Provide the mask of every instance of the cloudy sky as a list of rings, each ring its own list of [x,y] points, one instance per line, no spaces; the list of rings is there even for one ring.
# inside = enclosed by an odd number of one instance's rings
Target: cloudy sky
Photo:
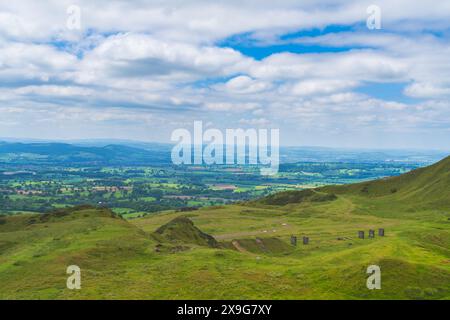
[[[202,120],[205,126],[217,128],[280,128],[281,144],[351,147],[406,148],[429,148],[450,149],[450,1],[387,0],[373,1],[305,1],[299,0],[155,1],[74,0],[35,1],[0,1],[0,137],[59,139],[108,138],[168,142],[172,131],[177,128],[192,128],[194,120]],[[367,24],[371,4],[381,9],[381,29],[368,29]]]

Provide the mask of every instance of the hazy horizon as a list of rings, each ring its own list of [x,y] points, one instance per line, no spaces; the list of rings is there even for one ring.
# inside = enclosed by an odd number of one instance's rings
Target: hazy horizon
[[[156,144],[172,146],[177,144],[174,142],[147,141],[141,140],[122,139],[104,138],[78,139],[47,139],[27,138],[5,137],[0,137],[0,142],[15,143],[54,143],[81,144],[85,143],[98,144],[106,144],[111,143],[127,145],[128,144]],[[422,152],[450,152],[450,148],[445,149],[433,148],[378,148],[360,147],[356,146],[350,147],[325,146],[317,145],[285,145],[281,144],[279,148],[302,148],[340,150],[369,151],[394,151],[415,152],[413,151]],[[204,145],[209,144],[205,142]]]

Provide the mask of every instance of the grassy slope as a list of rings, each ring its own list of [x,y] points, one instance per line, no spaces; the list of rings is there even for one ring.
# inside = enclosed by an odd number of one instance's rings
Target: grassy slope
[[[185,217],[180,216],[175,218],[169,222],[158,228],[153,234],[154,238],[160,242],[164,242],[177,243],[181,245],[185,245],[192,244],[201,246],[218,247],[217,241],[211,236],[203,232],[196,227],[194,225],[191,220]]]
[[[331,299],[450,299],[450,207],[448,201],[450,160],[446,159],[434,166],[391,179],[355,185],[323,188],[316,191],[321,196],[327,193],[337,195],[325,201],[316,201],[309,196],[288,194],[285,203],[281,193],[275,199],[287,204],[274,206],[267,200],[240,205],[206,208],[187,214],[199,229],[214,236],[221,244],[222,250],[190,243],[179,250],[154,251],[159,239],[151,234],[163,225],[185,213],[167,212],[128,222],[111,216],[109,211],[86,209],[61,217],[53,217],[44,222],[28,224],[36,216],[18,216],[6,218],[7,222],[0,225],[0,298],[142,298],[157,299],[198,298],[313,299],[318,298]],[[65,268],[70,264],[78,264],[82,270],[82,291],[65,290]],[[365,286],[367,265],[378,264],[382,272],[382,290],[368,290]],[[386,228],[386,236],[362,240],[356,237],[357,231],[380,227]],[[297,247],[289,247],[289,236],[296,233],[300,241]],[[301,245],[301,235],[310,236],[310,245]],[[236,239],[242,251],[238,251],[231,243]]]
[[[339,194],[351,194],[368,198],[377,198],[387,202],[391,201],[403,204],[407,208],[434,209],[438,209],[442,208],[446,209],[450,208],[450,156],[443,160],[429,167],[417,169],[403,175],[374,181],[343,186],[330,186],[322,188],[321,191],[332,192]]]

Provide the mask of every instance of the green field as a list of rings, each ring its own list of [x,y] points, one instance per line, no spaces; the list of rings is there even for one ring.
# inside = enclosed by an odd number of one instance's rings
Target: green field
[[[125,221],[107,208],[78,207],[41,215],[29,214],[0,217],[0,299],[7,299],[317,299],[450,299],[450,157],[432,166],[416,170],[397,177],[350,185],[322,187],[318,189],[278,193],[256,201],[223,206],[207,207],[187,212],[167,211]],[[382,289],[369,291],[366,286],[366,268],[371,265],[380,265]],[[74,264],[81,268],[81,290],[66,289],[66,267]],[[368,229],[385,228],[385,237],[367,238]],[[297,246],[290,245],[290,235],[296,235],[299,239]],[[302,245],[301,236],[309,236],[309,245]],[[357,234],[361,230],[365,231],[366,239],[358,239]]]
[[[0,163],[0,214],[13,214],[17,212],[26,212],[43,213],[59,208],[86,204],[105,206],[127,218],[132,218],[164,210],[221,205],[251,200],[287,190],[299,190],[333,184],[355,183],[390,176],[394,176],[424,166],[432,160],[417,161],[412,158],[405,158],[399,161],[373,160],[369,158],[363,162],[302,162],[281,164],[279,175],[269,177],[261,176],[256,167],[245,165],[215,166],[173,166],[169,163],[143,166],[101,166],[92,164],[84,166],[67,163],[40,164]]]

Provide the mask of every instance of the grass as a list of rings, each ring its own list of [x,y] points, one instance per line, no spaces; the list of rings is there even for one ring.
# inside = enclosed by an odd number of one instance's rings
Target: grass
[[[2,217],[0,223],[0,299],[281,299],[450,299],[450,214],[448,200],[450,163],[448,159],[429,168],[394,178],[348,186],[335,186],[303,191],[290,191],[248,203],[203,208],[190,212],[167,211],[127,221],[117,217],[107,209],[84,208],[66,209],[46,216],[27,214]],[[79,265],[82,271],[82,290],[69,291],[65,286],[67,265]],[[370,290],[366,289],[367,267],[373,264],[381,267],[382,290]],[[384,237],[358,239],[357,231],[384,228],[386,233]],[[298,236],[298,246],[290,245],[290,235]],[[302,236],[309,236],[309,245],[302,245]],[[209,234],[219,242],[211,247]]]

